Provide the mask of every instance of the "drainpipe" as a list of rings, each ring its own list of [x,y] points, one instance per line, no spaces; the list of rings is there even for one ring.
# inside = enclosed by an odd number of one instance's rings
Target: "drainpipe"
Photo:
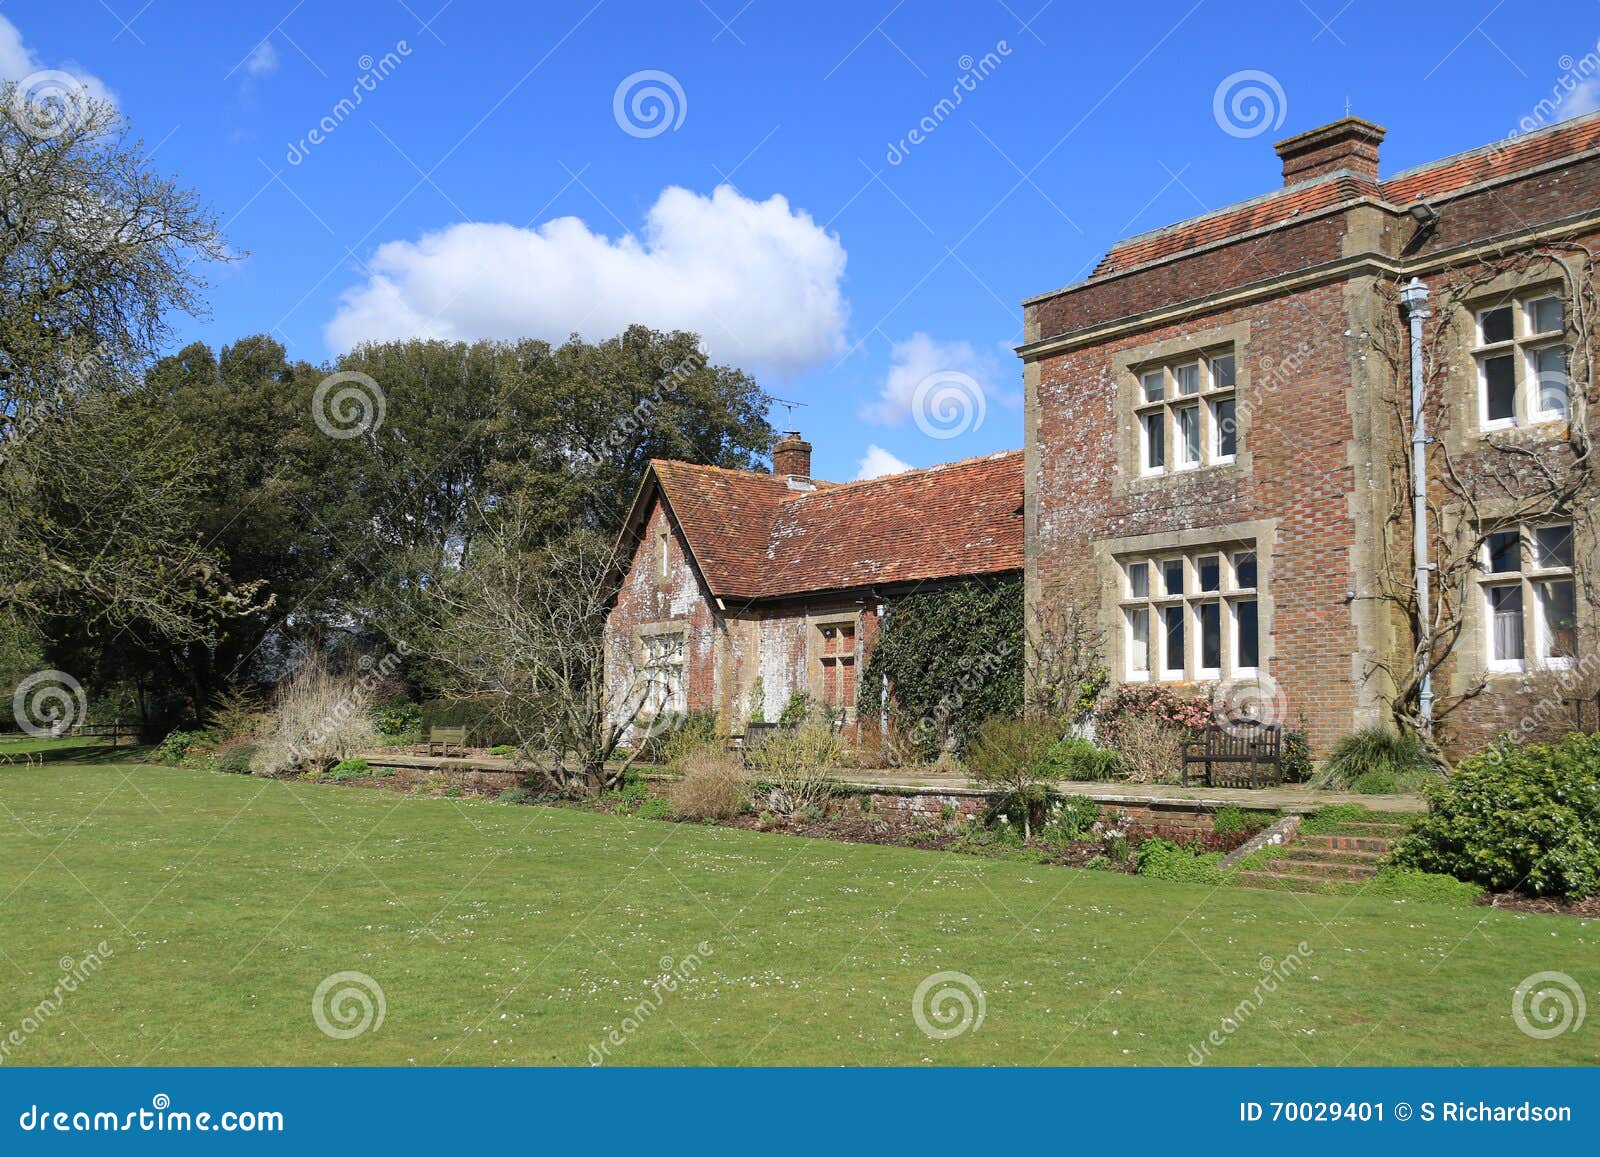
[[[1432,731],[1434,697],[1431,672],[1431,570],[1427,510],[1426,448],[1430,440],[1427,434],[1424,407],[1425,384],[1423,362],[1423,322],[1432,315],[1426,307],[1430,291],[1418,278],[1414,278],[1401,289],[1400,298],[1409,318],[1410,336],[1412,414],[1412,487],[1415,576],[1418,604],[1419,644],[1426,640],[1427,646],[1419,646],[1417,659],[1420,676],[1419,714],[1424,734]]]

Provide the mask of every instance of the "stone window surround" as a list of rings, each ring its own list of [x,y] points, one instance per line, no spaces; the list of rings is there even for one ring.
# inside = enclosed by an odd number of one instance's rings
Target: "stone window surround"
[[[854,665],[857,681],[857,703],[860,696],[859,678],[862,665],[862,612],[858,610],[815,614],[807,614],[805,623],[806,637],[806,686],[814,701],[824,704],[823,643],[822,629],[828,627],[852,627],[855,636]],[[856,706],[844,708],[845,723],[853,722],[856,717]]]
[[[646,670],[647,640],[667,635],[677,634],[683,637],[682,661],[680,665],[680,679],[676,695],[687,703],[690,662],[689,654],[691,626],[686,619],[660,620],[635,626],[632,632],[630,652],[635,678]]]
[[[1156,533],[1102,540],[1096,544],[1096,568],[1100,578],[1101,602],[1100,625],[1106,638],[1112,676],[1115,683],[1152,683],[1174,689],[1214,683],[1214,678],[1181,681],[1156,679],[1133,675],[1128,671],[1123,618],[1125,562],[1138,558],[1154,558],[1166,555],[1202,553],[1209,547],[1238,549],[1254,543],[1257,565],[1256,597],[1258,612],[1258,666],[1244,677],[1269,674],[1274,656],[1273,550],[1277,519],[1263,519],[1180,531]],[[1192,638],[1192,627],[1185,634]]]
[[[1170,486],[1187,479],[1211,480],[1249,476],[1252,472],[1251,425],[1250,321],[1245,320],[1123,350],[1114,355],[1111,365],[1114,413],[1116,425],[1116,468],[1113,478],[1113,493],[1138,493]],[[1236,368],[1234,388],[1237,453],[1231,461],[1145,475],[1142,468],[1140,426],[1136,415],[1142,405],[1140,372],[1160,366],[1169,366],[1223,351],[1230,346]],[[1167,448],[1169,461],[1177,451],[1170,434]]]
[[[1567,319],[1566,338],[1570,367],[1572,328],[1569,282],[1542,270],[1507,272],[1477,288],[1470,298],[1435,304],[1434,308],[1447,308],[1457,311],[1457,353],[1442,386],[1448,419],[1439,435],[1449,453],[1459,455],[1486,450],[1490,439],[1524,444],[1565,437],[1567,426],[1586,401],[1580,389],[1571,390],[1568,401],[1569,416],[1566,420],[1550,419],[1510,426],[1485,428],[1482,419],[1482,396],[1478,356],[1478,316],[1485,308],[1545,296],[1561,297]],[[1402,367],[1397,383],[1409,390],[1409,371]]]

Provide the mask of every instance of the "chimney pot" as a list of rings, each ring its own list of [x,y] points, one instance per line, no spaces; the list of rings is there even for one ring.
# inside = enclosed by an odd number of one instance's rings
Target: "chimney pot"
[[[771,454],[773,475],[800,479],[809,479],[811,475],[811,461],[812,445],[803,439],[797,430],[783,433],[774,445]]]
[[[1379,178],[1379,146],[1387,133],[1383,127],[1356,117],[1345,118],[1278,142],[1275,149],[1283,164],[1283,178],[1285,186],[1316,180],[1342,170],[1373,181]]]

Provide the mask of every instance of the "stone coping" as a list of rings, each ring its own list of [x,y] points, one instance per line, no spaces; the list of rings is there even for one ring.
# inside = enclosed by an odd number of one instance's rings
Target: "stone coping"
[[[1301,786],[1254,789],[1064,782],[1054,785],[1058,794],[1088,797],[1099,803],[1181,808],[1217,808],[1231,805],[1247,809],[1302,814],[1335,804],[1356,804],[1376,813],[1418,814],[1428,811],[1424,797],[1412,794],[1384,796],[1312,791]],[[846,789],[897,795],[938,795],[983,797],[994,793],[972,785],[966,777],[949,775],[916,775],[855,772],[839,780]],[[511,760],[492,756],[448,757],[421,755],[403,750],[380,748],[361,753],[373,765],[441,770],[510,772],[518,770]],[[675,776],[641,767],[645,779],[671,779]]]

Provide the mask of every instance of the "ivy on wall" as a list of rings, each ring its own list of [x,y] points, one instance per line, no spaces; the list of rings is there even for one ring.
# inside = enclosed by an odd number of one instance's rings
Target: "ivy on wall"
[[[887,601],[887,614],[862,675],[858,712],[864,721],[878,710],[885,685],[889,690],[888,714],[900,738],[917,758],[932,759],[944,751],[958,751],[986,718],[997,715],[1016,716],[1022,713],[1024,678],[1024,605],[1022,580],[974,581],[916,592]]]

